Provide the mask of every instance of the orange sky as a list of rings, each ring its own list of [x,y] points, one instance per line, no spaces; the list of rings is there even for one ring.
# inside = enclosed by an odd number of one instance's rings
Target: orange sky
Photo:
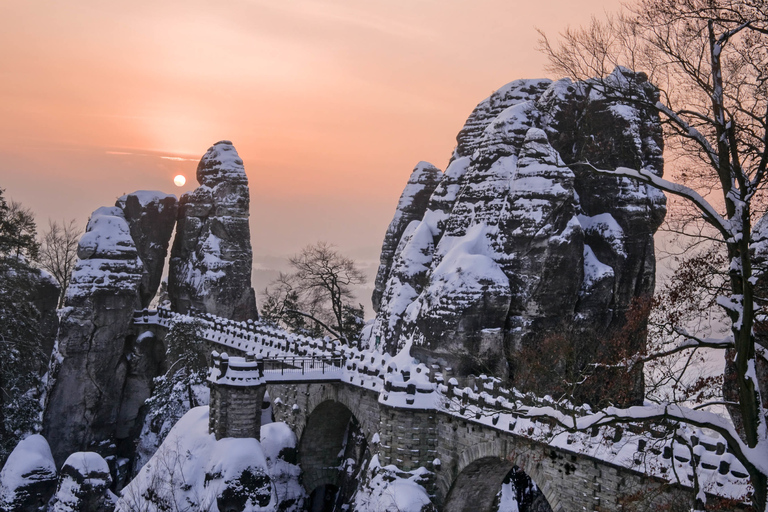
[[[473,107],[497,88],[514,79],[547,76],[544,57],[537,51],[536,26],[551,35],[618,7],[618,0],[542,0],[523,2],[508,0],[386,0],[314,1],[273,0],[83,1],[56,2],[0,0],[0,183],[7,195],[33,209],[41,226],[49,219],[76,218],[83,224],[94,208],[113,203],[116,196],[139,189],[156,189],[178,194],[197,185],[193,177],[197,161],[210,145],[220,139],[231,139],[243,158],[250,182],[252,207],[251,227],[255,254],[276,256],[295,253],[305,244],[325,239],[360,259],[376,260],[384,232],[413,165],[424,159],[443,169],[455,144],[455,136]],[[191,179],[179,190],[171,179],[179,172]]]

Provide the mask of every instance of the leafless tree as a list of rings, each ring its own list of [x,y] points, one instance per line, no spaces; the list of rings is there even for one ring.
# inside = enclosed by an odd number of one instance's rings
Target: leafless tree
[[[281,274],[264,292],[266,299],[262,308],[265,317],[269,318],[273,317],[282,319],[290,327],[312,331],[311,325],[298,317],[307,318],[335,336],[348,342],[352,341],[358,334],[362,325],[363,311],[362,305],[355,306],[351,303],[354,298],[353,287],[364,283],[366,279],[353,260],[339,253],[332,245],[325,242],[319,242],[303,248],[301,252],[289,260],[295,271],[289,274]]]
[[[730,328],[724,336],[703,336],[689,330],[683,323],[669,323],[671,343],[656,353],[637,356],[636,360],[646,361],[674,354],[686,354],[705,348],[724,351],[732,371],[736,399],[725,402],[736,411],[742,426],[741,430],[707,408],[724,402],[722,398],[706,397],[692,409],[663,400],[640,409],[606,409],[579,421],[563,419],[571,427],[634,420],[641,414],[645,419],[668,419],[715,430],[725,438],[730,449],[748,470],[754,490],[753,502],[759,511],[765,511],[768,488],[768,431],[763,398],[755,368],[765,363],[767,348],[756,342],[756,330],[766,313],[766,298],[756,294],[756,286],[764,271],[755,262],[756,234],[753,227],[764,212],[766,172],[768,168],[768,3],[764,0],[641,0],[602,21],[594,18],[588,27],[566,31],[557,45],[542,37],[541,44],[555,71],[581,79],[594,76],[605,77],[618,65],[645,72],[660,89],[659,101],[645,107],[657,110],[663,122],[668,156],[674,157],[675,181],[664,179],[643,169],[600,169],[585,160],[579,164],[596,172],[634,179],[672,195],[688,206],[687,215],[681,215],[680,231],[695,235],[694,244],[700,247],[702,239],[714,245],[724,261],[725,286],[716,295],[715,304],[722,310]],[[630,102],[643,101],[617,81],[602,81],[603,93]],[[693,365],[684,364],[677,371],[684,371]]]
[[[49,219],[48,230],[44,233],[38,257],[38,264],[52,275],[59,285],[60,293],[58,307],[62,308],[66,293],[77,258],[78,241],[81,234],[81,230],[75,219],[60,224]]]

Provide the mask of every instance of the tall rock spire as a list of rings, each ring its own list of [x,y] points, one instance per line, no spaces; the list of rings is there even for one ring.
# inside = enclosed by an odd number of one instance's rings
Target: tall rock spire
[[[176,233],[171,252],[168,291],[173,310],[184,313],[193,309],[237,320],[258,319],[254,290],[251,286],[252,258],[249,223],[249,196],[248,181],[241,159],[231,141],[219,141],[208,149],[197,167],[198,188],[180,198]]]

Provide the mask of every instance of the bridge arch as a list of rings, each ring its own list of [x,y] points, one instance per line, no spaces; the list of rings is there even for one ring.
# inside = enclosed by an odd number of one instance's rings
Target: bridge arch
[[[298,440],[297,452],[298,462],[302,469],[302,482],[309,495],[317,494],[317,500],[311,497],[312,506],[321,506],[315,501],[327,499],[329,494],[341,496],[351,495],[357,484],[354,478],[339,471],[339,466],[350,459],[354,461],[353,468],[360,468],[363,459],[370,457],[369,448],[379,427],[378,393],[372,391],[362,390],[339,383],[308,382],[304,383],[269,383],[267,388],[271,398],[274,416],[277,421],[284,421],[291,426]]]
[[[359,424],[366,441],[370,444],[373,436],[379,429],[378,394],[353,388],[336,383],[318,384],[311,384],[297,385],[295,391],[290,392],[281,385],[272,385],[268,384],[267,388],[273,401],[279,397],[284,404],[297,403],[301,412],[295,422],[282,417],[278,419],[291,424],[298,439],[302,439],[310,418],[317,408],[326,402],[336,402],[348,409]]]
[[[475,510],[479,512],[492,511],[498,494],[506,478],[515,469],[524,473],[535,483],[554,512],[563,512],[558,506],[559,500],[556,489],[540,470],[540,465],[532,453],[524,449],[518,453],[508,445],[507,441],[503,439],[495,440],[476,444],[462,451],[458,456],[455,470],[450,472],[449,478],[438,479],[439,493],[443,496],[442,507],[443,512],[457,512],[465,510]]]

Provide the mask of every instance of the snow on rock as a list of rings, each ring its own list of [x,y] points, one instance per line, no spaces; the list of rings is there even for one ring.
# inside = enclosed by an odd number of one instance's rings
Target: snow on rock
[[[406,224],[399,208],[384,245],[380,269],[375,296],[381,300],[368,342],[392,354],[410,344],[412,354],[424,362],[444,364],[464,373],[490,370],[502,377],[515,365],[515,352],[524,347],[535,347],[544,336],[558,329],[599,332],[620,326],[634,298],[653,293],[655,274],[653,235],[667,213],[664,195],[629,179],[594,174],[574,163],[588,161],[602,168],[631,167],[663,174],[662,134],[658,115],[640,103],[625,104],[611,96],[599,81],[518,80],[501,88],[475,108],[457,138],[458,144],[444,175],[420,210],[409,210]],[[642,74],[619,68],[607,80],[613,86],[625,89],[653,104],[659,93]],[[586,343],[575,350],[588,360],[600,347]]]
[[[213,145],[202,158],[197,169],[198,188],[182,196],[179,202],[178,220],[171,255],[168,285],[168,291],[173,310],[185,313],[191,309],[241,321],[258,318],[254,291],[251,285],[252,259],[249,224],[249,197],[248,180],[241,160],[231,142],[221,141]]]
[[[109,468],[106,461],[98,454],[91,452],[75,452],[68,457],[61,469],[57,491],[52,501],[51,512],[106,512],[114,510],[115,497],[109,489],[112,483]]]
[[[399,200],[395,215],[386,232],[380,258],[380,264],[376,279],[372,298],[374,310],[378,310],[392,264],[394,255],[406,228],[415,220],[420,220],[427,202],[442,178],[442,172],[431,164],[423,161],[418,163],[412,172]]]
[[[61,316],[55,359],[58,363],[51,372],[52,383],[43,420],[43,434],[49,442],[55,459],[59,465],[70,454],[111,438],[124,438],[132,427],[136,414],[121,413],[126,377],[131,369],[128,354],[131,350],[126,340],[132,325],[133,312],[141,306],[139,291],[143,277],[144,268],[122,209],[118,207],[102,207],[93,212],[78,246],[78,259],[73,272]]]
[[[403,473],[394,466],[380,467],[378,456],[374,455],[368,467],[363,483],[354,497],[353,506],[356,512],[387,512],[391,511],[404,512],[433,512],[437,510],[431,502],[428,493],[420,483],[426,472],[424,468],[407,473]]]
[[[37,511],[46,505],[56,490],[57,482],[57,471],[49,445],[42,435],[30,435],[21,441],[10,454],[0,474],[0,510],[11,510],[20,512]]]
[[[197,407],[186,413],[173,428],[158,450],[135,478],[122,490],[116,510],[126,512],[137,510],[208,510],[212,512],[236,510],[245,512],[278,511],[278,499],[269,470],[267,458],[261,444],[255,439],[225,438],[217,441],[213,435],[208,433],[208,407]]]
[[[176,196],[157,191],[141,190],[119,197],[115,205],[122,209],[133,241],[143,264],[143,275],[140,289],[141,307],[146,308],[154,296],[160,284],[162,278],[164,265],[177,214],[177,201]]]
[[[466,121],[464,126],[457,136],[457,147],[453,157],[471,156],[477,148],[483,132],[490,123],[503,111],[509,107],[538,97],[551,85],[551,80],[543,79],[539,80],[516,80],[501,87],[477,106]]]
[[[261,430],[261,444],[265,454],[270,475],[275,486],[278,502],[278,509],[282,512],[298,512],[304,510],[304,505],[307,499],[306,491],[300,482],[301,469],[298,465],[297,458],[297,443],[296,436],[288,425],[282,422],[275,422],[262,425]]]

